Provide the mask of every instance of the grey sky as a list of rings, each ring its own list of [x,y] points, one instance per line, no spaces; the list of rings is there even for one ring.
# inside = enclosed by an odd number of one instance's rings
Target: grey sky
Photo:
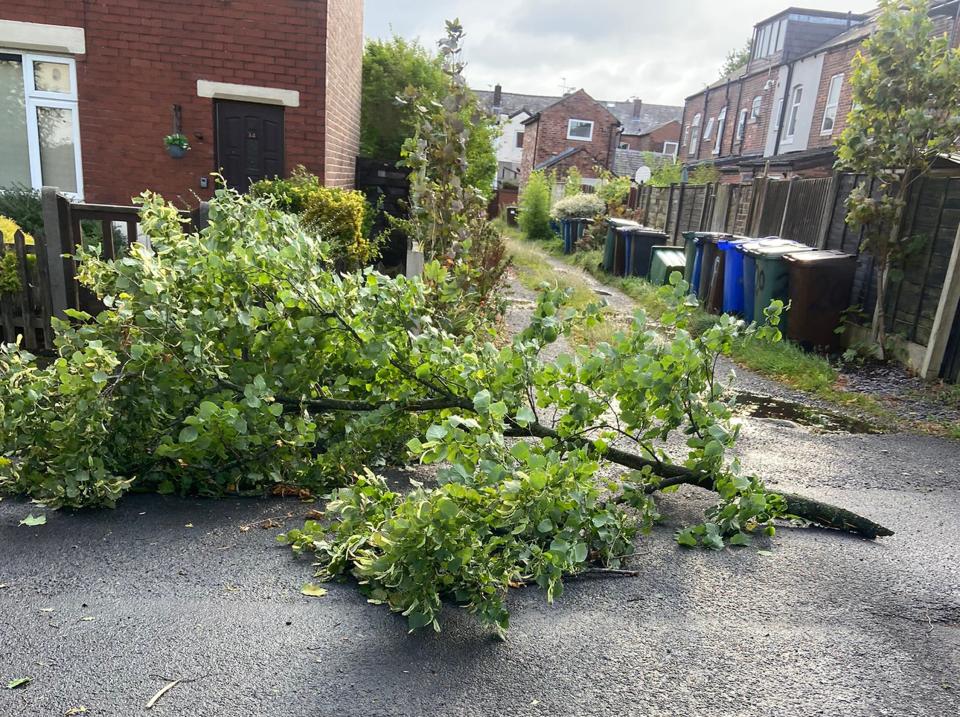
[[[716,79],[728,50],[744,45],[757,22],[790,6],[789,0],[548,0],[416,0],[365,0],[365,30],[368,37],[388,38],[392,31],[407,38],[417,37],[431,48],[443,32],[443,19],[459,17],[466,29],[465,54],[468,80],[475,89],[488,89],[498,82],[508,91],[558,96],[563,86],[582,88],[598,99],[623,100],[636,96],[650,103],[682,104],[683,98]],[[827,10],[863,12],[875,6],[875,0],[810,0],[797,5]]]

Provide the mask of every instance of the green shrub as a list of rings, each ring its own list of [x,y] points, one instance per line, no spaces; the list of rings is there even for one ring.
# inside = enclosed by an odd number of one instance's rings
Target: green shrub
[[[43,220],[41,199],[39,191],[19,184],[15,184],[8,187],[0,187],[0,215],[13,220],[23,231],[36,237],[43,237]]]
[[[272,197],[280,209],[300,216],[305,228],[320,233],[330,244],[332,258],[341,268],[352,269],[366,265],[375,258],[378,248],[376,242],[367,237],[365,230],[368,207],[364,196],[360,191],[326,187],[321,184],[319,178],[309,173],[300,165],[288,179],[261,180],[250,187],[253,196]]]
[[[604,201],[596,194],[581,193],[573,196],[567,196],[555,203],[551,211],[551,216],[556,219],[591,218],[604,213],[605,209]]]
[[[550,190],[547,181],[542,172],[536,171],[531,174],[521,194],[518,219],[520,227],[530,239],[539,240],[546,240],[553,237],[553,233],[550,227]]]
[[[574,166],[568,170],[564,186],[564,197],[571,197],[582,193],[583,182],[583,178],[578,168]]]

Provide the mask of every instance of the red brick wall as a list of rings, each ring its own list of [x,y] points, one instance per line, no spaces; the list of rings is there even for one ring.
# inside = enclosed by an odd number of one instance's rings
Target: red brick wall
[[[525,182],[534,166],[571,148],[584,149],[565,163],[565,167],[576,165],[585,178],[593,178],[597,176],[593,166],[598,165],[608,168],[612,155],[614,138],[620,123],[604,106],[593,99],[584,90],[579,90],[541,112],[539,119],[526,127],[521,165],[521,184]],[[592,141],[567,140],[568,122],[571,118],[594,121]]]
[[[325,165],[324,179],[328,186],[353,187],[355,175],[355,163],[360,141],[360,120],[362,64],[359,60],[363,52],[363,25],[362,0],[328,0],[327,40],[326,45],[328,75],[327,80],[327,93]]]
[[[656,152],[662,152],[664,142],[678,142],[680,133],[680,121],[674,121],[665,124],[643,135],[622,135],[618,144],[627,144],[629,149],[634,150]]]
[[[833,145],[839,137],[844,128],[847,116],[852,106],[851,95],[851,78],[852,74],[851,63],[859,48],[859,44],[852,44],[828,51],[825,55],[813,118],[811,125],[808,148],[827,147]],[[840,73],[844,75],[841,87],[840,97],[833,129],[830,135],[820,135],[830,84],[832,77]]]
[[[197,97],[197,79],[298,90],[301,106],[285,108],[285,167],[288,172],[299,163],[323,177],[326,163],[326,74],[327,0],[276,0],[266,5],[258,0],[224,0],[203,4],[202,12],[189,0],[64,0],[54,3],[39,3],[34,0],[4,0],[0,8],[1,19],[77,26],[85,28],[87,54],[76,56],[85,200],[95,202],[128,203],[131,197],[148,188],[186,204],[195,204],[194,193],[205,199],[212,191],[199,189],[199,179],[215,170],[213,100]],[[350,125],[349,93],[344,87],[359,76],[361,55],[353,36],[361,19],[361,0],[332,0],[332,18],[345,29],[331,28],[334,46],[330,59],[347,67],[331,69],[332,103],[343,127]],[[182,105],[182,128],[193,148],[183,160],[168,158],[161,139],[173,130],[172,105]],[[345,128],[340,135],[333,133],[330,156],[333,182],[346,183],[342,158],[355,144],[355,132]],[[357,48],[355,57],[347,50]]]

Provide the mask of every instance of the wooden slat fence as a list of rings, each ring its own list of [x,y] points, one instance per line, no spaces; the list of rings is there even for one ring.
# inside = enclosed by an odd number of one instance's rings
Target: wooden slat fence
[[[50,320],[52,313],[52,301],[47,273],[45,245],[38,237],[33,244],[28,244],[22,231],[14,233],[13,243],[0,242],[0,265],[5,273],[9,270],[15,276],[20,288],[14,292],[0,293],[0,342],[15,342],[20,335],[25,349],[36,352],[52,346],[53,338]]]

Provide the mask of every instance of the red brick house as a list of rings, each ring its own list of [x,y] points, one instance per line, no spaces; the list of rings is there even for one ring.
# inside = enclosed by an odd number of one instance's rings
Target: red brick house
[[[0,184],[53,185],[93,203],[125,203],[144,189],[154,189],[170,199],[190,204],[212,195],[211,173],[220,170],[230,184],[242,190],[259,177],[284,175],[301,163],[331,186],[352,186],[359,139],[362,44],[362,0],[275,0],[267,4],[253,0],[225,0],[198,5],[184,0],[62,0],[53,4],[27,0],[3,0],[0,11]],[[192,148],[183,159],[174,159],[166,153],[163,137],[176,131],[185,134]]]
[[[717,167],[726,181],[736,181],[757,175],[814,177],[831,175],[835,159],[834,147],[851,107],[851,61],[866,38],[870,36],[877,11],[861,14],[789,8],[756,24],[749,62],[728,76],[685,98],[679,156],[687,165],[711,164]],[[957,0],[938,0],[930,5],[938,32],[949,32],[956,25]]]
[[[575,165],[585,179],[597,178],[594,166],[611,168],[621,128],[621,122],[611,110],[581,89],[560,99],[537,112],[524,122],[524,138],[520,172],[522,185],[534,170],[555,169],[562,174]]]

